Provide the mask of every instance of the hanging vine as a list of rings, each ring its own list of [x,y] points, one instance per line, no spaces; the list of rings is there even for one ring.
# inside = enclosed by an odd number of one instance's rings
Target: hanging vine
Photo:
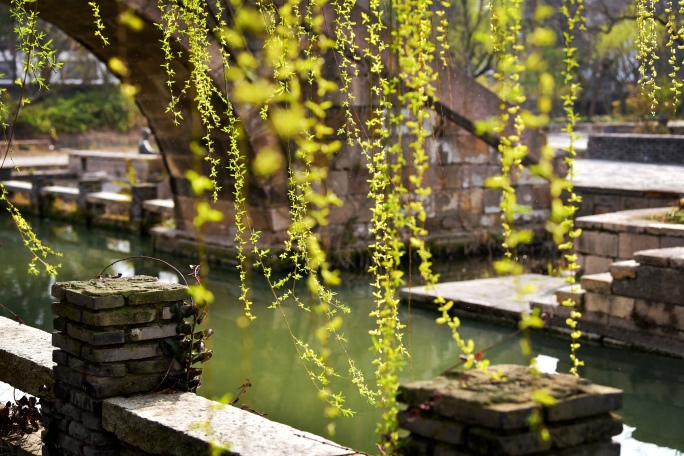
[[[561,12],[567,17],[567,28],[564,33],[565,43],[564,49],[566,66],[563,73],[564,82],[568,92],[562,97],[564,110],[566,114],[567,124],[563,130],[569,134],[570,142],[569,146],[564,150],[567,154],[564,160],[568,169],[567,173],[568,179],[563,182],[556,180],[551,183],[552,205],[550,219],[550,230],[559,249],[564,252],[565,266],[567,273],[566,281],[571,287],[570,297],[561,304],[569,308],[570,312],[567,323],[571,330],[571,351],[570,355],[571,365],[570,372],[579,376],[578,368],[584,364],[577,356],[577,351],[580,347],[581,332],[578,328],[578,322],[582,315],[576,307],[576,295],[580,289],[576,279],[576,272],[580,267],[577,263],[574,240],[581,235],[581,229],[574,229],[574,215],[581,201],[581,197],[576,194],[573,189],[573,181],[575,173],[574,167],[576,133],[575,126],[578,116],[574,109],[580,87],[576,74],[577,63],[575,54],[577,50],[574,46],[574,34],[585,31],[584,0],[566,0]],[[561,199],[563,190],[568,193],[567,204],[563,204]]]
[[[14,114],[11,126],[4,121],[9,109],[0,96],[0,120],[3,133],[4,152],[0,164],[0,168],[4,167],[8,160],[12,163],[12,144],[17,120],[22,107],[30,101],[25,96],[26,87],[29,82],[35,84],[42,90],[49,89],[42,76],[43,70],[56,71],[63,65],[56,60],[55,50],[51,48],[51,43],[37,27],[39,13],[37,7],[37,2],[30,2],[23,0],[14,0],[10,7],[10,13],[16,24],[15,30],[18,40],[17,50],[25,56],[23,62],[23,77],[14,82],[20,86],[19,99]],[[28,272],[32,274],[39,274],[38,265],[42,266],[46,273],[55,276],[61,264],[52,264],[52,257],[61,257],[60,253],[43,244],[19,210],[9,199],[9,194],[4,185],[0,182],[0,201],[4,202],[21,238],[31,255],[31,259],[28,266]],[[0,94],[5,91],[1,89]],[[9,126],[9,136],[7,131]]]

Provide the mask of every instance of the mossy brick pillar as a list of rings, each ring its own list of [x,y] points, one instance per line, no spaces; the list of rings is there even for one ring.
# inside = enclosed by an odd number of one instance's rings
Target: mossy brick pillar
[[[513,365],[490,366],[489,372],[503,372],[503,380],[495,380],[478,370],[453,372],[430,381],[422,381],[400,386],[399,401],[409,406],[399,413],[400,426],[410,432],[402,451],[404,455],[439,456],[464,455],[512,456],[535,455],[576,456],[620,456],[620,445],[611,439],[622,431],[622,421],[614,412],[622,407],[622,390],[593,384],[583,379],[567,374],[532,374],[528,367]],[[555,398],[543,405],[532,397]]]
[[[120,444],[115,435],[104,430],[102,426],[102,401],[107,398],[152,392],[182,374],[182,368],[163,348],[165,338],[176,338],[176,325],[172,320],[171,307],[187,298],[188,292],[185,286],[160,282],[154,277],[137,276],[128,278],[99,279],[87,281],[60,282],[53,285],[52,295],[60,300],[52,305],[54,321],[53,345],[57,348],[53,353],[56,398],[51,413],[51,422],[46,434],[46,448],[54,447],[56,455],[101,456],[121,454]]]

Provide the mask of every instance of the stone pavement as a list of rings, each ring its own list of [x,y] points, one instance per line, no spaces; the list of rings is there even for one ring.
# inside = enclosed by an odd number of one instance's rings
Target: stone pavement
[[[3,166],[0,158],[0,168],[11,168],[18,167],[23,171],[24,171],[30,168],[43,168],[64,167],[68,167],[69,158],[69,154],[59,154],[23,156],[15,154],[12,158],[8,157]]]
[[[551,277],[538,274],[524,274],[516,277],[506,277],[483,279],[458,282],[448,282],[437,284],[434,290],[427,291],[425,287],[418,287],[404,288],[400,290],[400,295],[403,301],[410,299],[413,304],[435,308],[439,307],[433,301],[438,292],[447,300],[454,300],[454,310],[466,313],[474,313],[492,317],[518,321],[521,313],[531,311],[530,302],[556,302],[555,291],[566,285],[564,279]]]
[[[576,161],[575,186],[580,187],[586,187],[621,190],[630,190],[663,192],[684,193],[684,166],[665,164],[652,164],[598,160],[580,159]]]

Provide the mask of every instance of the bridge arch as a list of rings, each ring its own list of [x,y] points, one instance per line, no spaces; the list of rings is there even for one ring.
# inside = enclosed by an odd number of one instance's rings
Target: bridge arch
[[[190,97],[181,98],[177,107],[185,120],[176,126],[173,117],[167,110],[170,99],[167,83],[169,77],[162,65],[165,61],[161,46],[162,32],[155,24],[162,21],[156,0],[97,0],[109,45],[105,46],[96,34],[91,8],[81,0],[40,0],[39,5],[40,17],[58,27],[83,45],[104,63],[116,56],[128,64],[128,72],[123,81],[140,89],[134,98],[154,133],[171,177],[176,207],[176,219],[179,230],[192,229],[190,222],[194,215],[194,205],[184,173],[202,161],[192,153],[192,143],[203,136],[203,130]],[[472,229],[492,226],[492,220],[486,216],[483,187],[477,194],[471,194],[472,184],[462,182],[465,171],[487,177],[494,172],[496,159],[491,148],[497,144],[497,138],[473,138],[474,122],[498,114],[499,105],[498,97],[456,68],[435,65],[434,69],[442,83],[437,84],[438,101],[433,106],[436,116],[452,135],[446,140],[433,140],[431,153],[435,163],[446,164],[450,173],[458,173],[458,180],[437,171],[431,183],[446,191],[434,198],[433,213],[447,213],[434,228],[444,234],[463,233]],[[286,196],[286,176],[284,172],[252,186],[255,196],[250,202],[255,210],[250,214],[253,226],[266,234],[266,243],[280,241],[284,234],[283,224],[288,215]],[[334,243],[344,244],[345,232],[351,229],[360,232],[368,221],[357,213],[368,208],[366,203],[349,191],[357,181],[367,179],[352,172],[359,167],[358,159],[349,159],[353,150],[343,151],[341,161],[347,160],[347,166],[333,164],[334,185],[350,208],[339,212]],[[261,119],[257,110],[237,105],[237,113],[246,134],[242,147],[256,152],[267,145],[278,149],[281,145]],[[232,239],[232,206],[229,189],[230,179],[225,172],[219,177],[224,183],[224,198],[216,204],[227,216],[223,221],[210,228],[210,233]],[[141,30],[133,30],[119,24],[118,16],[129,7],[145,22]],[[191,68],[187,60],[180,58],[171,62],[176,81],[188,81]],[[357,22],[356,39],[359,45],[364,43],[366,31],[361,27],[363,8],[357,4],[352,12],[352,21]],[[534,160],[543,141],[538,132],[527,131],[527,140]],[[224,81],[219,63],[209,73],[220,88]],[[454,158],[460,147],[476,150],[475,158]],[[332,27],[334,11],[329,4],[323,11],[327,19],[324,23]],[[224,152],[223,145],[229,142],[217,139],[217,154]],[[353,229],[349,227],[349,220],[355,217],[359,221]],[[334,29],[326,28],[323,32],[334,38]],[[445,221],[452,216],[459,219],[458,223]],[[11,0],[0,0],[8,5]],[[454,180],[462,181],[455,186]]]

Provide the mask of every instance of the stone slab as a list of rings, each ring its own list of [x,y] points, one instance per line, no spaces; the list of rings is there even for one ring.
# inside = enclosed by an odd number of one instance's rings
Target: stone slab
[[[527,367],[514,365],[492,366],[493,372],[500,368],[506,381],[492,381],[489,376],[478,370],[462,371],[454,372],[430,381],[420,381],[400,386],[398,400],[410,407],[424,407],[427,403],[433,412],[441,416],[490,429],[507,431],[528,429],[530,416],[542,407],[532,400],[532,391],[544,390],[558,401],[555,405],[544,407],[545,418],[550,422],[565,421],[603,414],[620,409],[622,405],[622,392],[616,389],[592,384],[585,380],[566,374],[541,374],[537,376],[531,375]]]
[[[625,260],[612,263],[610,267],[610,273],[613,279],[617,279],[621,280],[626,279],[635,279],[637,276],[637,269],[639,265],[636,261],[632,260]]]
[[[613,278],[609,272],[595,274],[583,275],[580,280],[581,287],[585,290],[589,292],[599,293],[604,294],[610,293]]]
[[[151,302],[166,302],[183,300],[188,297],[187,287],[183,285],[161,282],[155,277],[145,276],[135,276],[127,278],[111,279],[94,279],[87,281],[58,282],[52,286],[52,295],[60,299],[67,298],[73,303],[94,309],[105,308],[105,307],[88,307],[88,304],[95,306],[97,302],[120,302],[119,296],[126,298],[140,294],[143,297],[133,299],[129,304],[143,304]],[[109,298],[100,301],[93,299],[92,301],[86,298]],[[72,299],[80,299],[80,302],[73,302]],[[80,294],[83,298],[73,298]]]
[[[0,317],[0,364],[0,381],[7,383],[14,387],[33,395],[39,395],[39,389],[43,384],[52,388],[54,384],[52,374],[53,362],[52,358],[53,350],[51,334],[44,331],[21,324],[4,317]]]
[[[131,308],[117,309],[98,311],[83,311],[82,320],[84,324],[96,327],[133,325],[147,323],[154,321],[158,312],[154,309],[143,309],[132,307]]]
[[[402,288],[399,292],[400,296],[405,303],[409,298],[412,302],[435,308],[439,307],[434,302],[434,298],[440,293],[447,301],[454,300],[454,310],[462,310],[467,312],[480,313],[518,320],[521,312],[530,312],[530,301],[543,301],[550,296],[555,296],[556,290],[566,285],[565,279],[546,276],[538,274],[524,274],[516,277],[505,277],[457,282],[448,282],[437,284],[431,291],[424,287],[418,287]],[[522,292],[527,288],[532,288],[536,291],[525,294]]]
[[[409,431],[415,435],[419,435],[423,437],[448,443],[455,445],[463,445],[467,444],[465,431],[467,427],[460,423],[442,418],[437,415],[425,412],[417,413],[410,412],[406,410],[403,410],[398,413],[397,417],[401,428]]]
[[[135,360],[154,357],[161,355],[162,351],[158,343],[134,343],[112,348],[98,348],[84,347],[81,356],[86,360],[97,363],[105,363]]]
[[[684,247],[671,247],[673,248],[654,249],[635,252],[634,257],[635,261],[641,264],[660,267],[675,267],[684,263]]]
[[[308,455],[312,456],[355,455],[361,454],[326,439],[273,421],[229,405],[225,405],[188,393],[155,395],[107,399],[103,405],[103,429],[117,434],[120,439],[149,453],[179,456],[194,456],[200,454],[216,454],[211,451],[212,442],[225,450],[219,454],[231,454],[245,456],[273,456]]]

